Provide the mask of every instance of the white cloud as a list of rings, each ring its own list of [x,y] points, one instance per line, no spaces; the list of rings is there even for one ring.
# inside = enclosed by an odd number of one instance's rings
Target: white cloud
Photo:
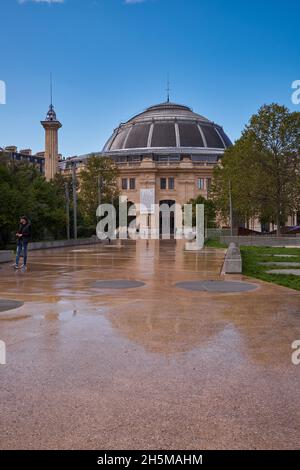
[[[127,4],[132,4],[143,3],[147,0],[125,0],[126,5]]]
[[[45,3],[49,4],[60,3],[64,3],[65,0],[18,0],[19,3],[22,4],[30,2],[33,3]]]

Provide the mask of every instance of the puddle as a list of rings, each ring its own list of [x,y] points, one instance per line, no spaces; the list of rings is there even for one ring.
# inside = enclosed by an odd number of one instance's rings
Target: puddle
[[[20,301],[11,300],[5,299],[0,299],[0,313],[15,309],[19,308],[24,305],[24,303]]]
[[[230,281],[207,280],[203,281],[188,281],[176,283],[175,286],[182,289],[193,291],[205,292],[220,293],[239,293],[256,290],[257,289],[257,285],[244,282]]]
[[[144,282],[133,280],[101,280],[103,281],[98,281],[93,284],[92,287],[102,289],[123,289],[138,288],[144,286],[145,284]]]

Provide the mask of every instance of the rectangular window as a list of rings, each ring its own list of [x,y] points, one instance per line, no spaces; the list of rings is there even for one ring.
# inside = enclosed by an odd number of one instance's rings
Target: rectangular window
[[[167,157],[169,156],[158,156],[158,162],[161,163],[168,163],[169,158]]]
[[[175,188],[175,182],[174,177],[170,177],[169,180],[169,190],[174,190]]]
[[[167,189],[167,182],[166,178],[161,178],[160,181],[160,188],[163,190]]]
[[[207,178],[206,181],[206,187],[207,191],[209,191],[211,187],[211,180],[212,182],[211,178]]]
[[[135,190],[135,178],[130,178],[130,190]]]
[[[116,162],[119,164],[126,164],[127,162],[127,157],[125,156],[120,156],[122,157],[117,157]]]
[[[204,188],[204,178],[198,178],[198,188],[199,190],[203,190]]]
[[[122,178],[122,190],[127,190],[128,188],[128,182],[127,178]]]

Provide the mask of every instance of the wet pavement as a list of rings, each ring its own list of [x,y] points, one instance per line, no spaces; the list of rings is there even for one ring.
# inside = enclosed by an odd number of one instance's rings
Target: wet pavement
[[[300,338],[300,292],[239,276],[220,276],[224,251],[207,248],[200,253],[184,252],[182,242],[166,241],[127,242],[122,246],[108,245],[30,252],[28,272],[15,272],[5,264],[0,271],[0,299],[24,302],[22,307],[0,313],[0,339],[7,343],[7,364],[0,367],[0,449],[245,449],[300,449],[300,367],[291,364],[292,342]],[[190,291],[176,287],[176,283],[221,279],[247,282],[258,286],[254,291],[233,293]],[[112,289],[113,284],[103,284],[98,281],[118,281],[119,287]]]

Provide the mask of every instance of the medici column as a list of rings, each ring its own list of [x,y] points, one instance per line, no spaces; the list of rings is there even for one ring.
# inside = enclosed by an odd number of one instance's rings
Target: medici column
[[[52,180],[58,171],[58,131],[63,125],[57,120],[53,105],[51,104],[48,112],[45,121],[40,121],[45,130],[45,176],[47,181]]]

